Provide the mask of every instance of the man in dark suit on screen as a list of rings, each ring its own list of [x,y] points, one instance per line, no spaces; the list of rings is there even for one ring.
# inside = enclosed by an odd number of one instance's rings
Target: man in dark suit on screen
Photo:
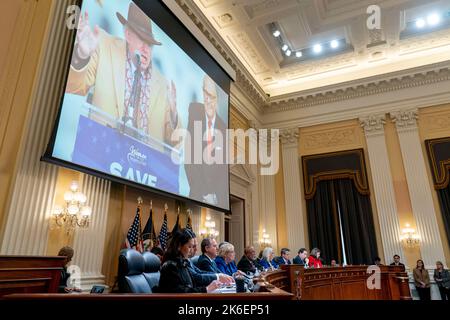
[[[226,139],[226,132],[227,126],[217,113],[218,99],[216,85],[210,77],[205,75],[203,83],[203,89],[204,103],[195,102],[190,104],[189,108],[188,131],[191,137],[190,144],[186,144],[186,151],[190,151],[189,162],[185,164],[186,173],[190,188],[190,197],[199,201],[218,206],[224,208],[228,208],[227,198],[228,190],[228,173]]]

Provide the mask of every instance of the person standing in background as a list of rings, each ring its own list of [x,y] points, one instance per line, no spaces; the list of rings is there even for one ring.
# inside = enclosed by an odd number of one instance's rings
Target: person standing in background
[[[441,261],[437,261],[436,264],[436,268],[434,271],[434,279],[436,282],[438,286],[442,300],[446,300],[449,301],[450,299],[450,274],[448,270],[444,268],[443,264]]]
[[[430,281],[429,274],[424,265],[423,260],[419,259],[416,264],[416,268],[414,268],[413,272],[414,282],[420,298],[420,300],[431,300],[430,291]]]

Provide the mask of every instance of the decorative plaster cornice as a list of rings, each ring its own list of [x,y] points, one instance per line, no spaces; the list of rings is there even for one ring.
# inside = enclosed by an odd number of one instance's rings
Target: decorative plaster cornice
[[[413,130],[417,129],[418,109],[411,109],[409,110],[401,110],[393,112],[390,113],[392,120],[396,125],[398,131],[404,131]]]
[[[264,106],[267,100],[267,96],[263,90],[245,68],[229,47],[220,36],[204,15],[195,4],[192,0],[176,0],[176,2],[180,7],[184,11],[211,43],[231,66],[236,72],[236,82],[239,88],[248,95],[256,105],[260,107]]]
[[[265,110],[265,113],[279,112],[314,106],[328,103],[332,103],[379,94],[410,88],[423,86],[450,80],[450,68],[447,61],[446,65],[440,63],[436,66],[428,66],[428,68],[416,68],[412,70],[406,70],[402,72],[380,75],[382,76],[367,79],[357,80],[351,82],[328,87],[314,89],[314,91],[300,92],[288,96],[272,98]]]
[[[297,127],[292,127],[294,128],[289,128],[281,130],[279,134],[280,139],[282,144],[284,145],[287,144],[298,144],[299,134],[299,128]]]
[[[450,80],[450,67],[448,61],[395,72],[323,87],[292,93],[287,95],[268,97],[261,87],[229,47],[195,3],[191,0],[175,0],[178,5],[211,43],[236,72],[236,84],[235,88],[253,102],[260,117],[263,113],[275,113],[304,108],[332,103],[396,91],[428,85]]]
[[[365,134],[367,137],[372,136],[383,135],[384,133],[384,125],[386,122],[386,118],[385,114],[376,114],[365,117],[362,117],[359,119],[361,126],[364,130]]]

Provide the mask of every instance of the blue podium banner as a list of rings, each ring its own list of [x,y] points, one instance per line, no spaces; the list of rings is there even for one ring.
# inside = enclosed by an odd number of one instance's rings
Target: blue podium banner
[[[173,193],[179,194],[179,165],[173,163],[169,152],[164,153],[121,133],[116,129],[110,128],[102,125],[84,116],[80,116],[78,126],[72,161],[79,165],[103,172],[141,184]]]

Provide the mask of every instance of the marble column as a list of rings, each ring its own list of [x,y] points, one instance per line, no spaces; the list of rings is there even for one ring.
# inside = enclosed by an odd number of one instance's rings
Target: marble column
[[[288,241],[289,247],[294,253],[300,248],[305,246],[306,241],[304,223],[304,215],[302,202],[304,198],[300,165],[298,150],[299,128],[295,127],[296,128],[285,129],[280,131],[280,138],[282,145],[282,159],[284,183],[286,219],[288,235]]]
[[[397,212],[397,208],[394,189],[385,137],[384,127],[385,121],[385,113],[360,118],[361,125],[364,129],[367,143],[370,164],[374,189],[374,193],[383,246],[383,250],[384,258],[386,263],[390,262],[395,253],[403,257],[402,248],[400,238],[400,225]]]
[[[436,216],[437,213],[433,203],[431,186],[427,175],[426,164],[421,144],[417,122],[418,116],[418,109],[403,110],[390,113],[394,123],[396,124],[406,176],[413,212],[416,221],[417,229],[420,239],[420,245],[422,258],[427,268],[434,268],[436,260],[445,261],[445,257]]]
[[[70,53],[71,32],[66,27],[65,20],[55,18],[66,16],[66,10],[71,1],[65,0],[54,2],[48,28],[48,37],[42,47],[43,49],[41,61],[36,77],[34,92],[30,98],[30,115],[24,127],[24,132],[18,157],[17,169],[9,203],[5,213],[5,227],[0,249],[0,254],[7,255],[45,255],[47,250],[48,228],[48,220],[52,209],[58,171],[58,167],[40,161],[50,137],[59,105],[64,76]],[[23,28],[31,28],[33,22],[31,18]],[[28,2],[26,6],[34,6],[33,2]]]
[[[109,181],[88,175],[82,175],[81,191],[87,196],[87,204],[91,206],[92,210],[91,220],[89,227],[85,229],[77,228],[75,231],[73,248],[75,252],[73,259],[72,265],[76,265],[80,268],[81,276],[81,286],[83,290],[90,290],[93,284],[97,284],[101,285],[105,283],[105,277],[102,273],[102,266],[103,262],[105,241],[111,183]]]

